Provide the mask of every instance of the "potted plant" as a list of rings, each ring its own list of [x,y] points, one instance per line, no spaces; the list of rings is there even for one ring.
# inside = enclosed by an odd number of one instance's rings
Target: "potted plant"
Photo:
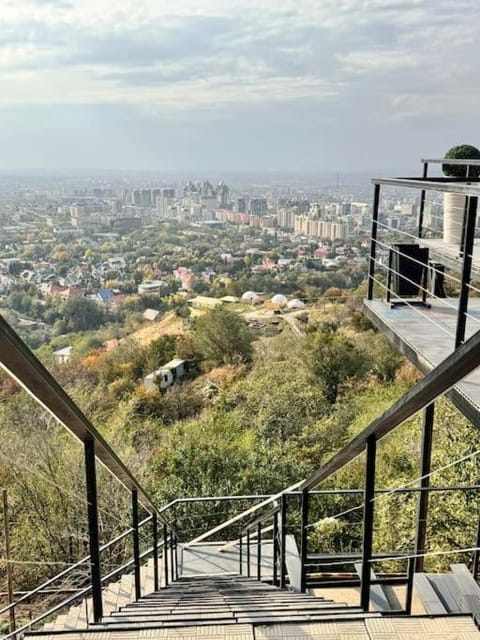
[[[460,245],[462,241],[463,220],[465,205],[465,196],[453,193],[444,193],[444,202],[443,233],[444,242]],[[480,159],[480,150],[471,145],[464,144],[455,146],[448,150],[444,157],[447,159]],[[467,177],[467,168],[468,170],[468,177],[478,177],[480,174],[480,166],[474,166],[468,167],[468,162],[464,165],[455,165],[443,164],[442,168],[445,175],[451,177]]]

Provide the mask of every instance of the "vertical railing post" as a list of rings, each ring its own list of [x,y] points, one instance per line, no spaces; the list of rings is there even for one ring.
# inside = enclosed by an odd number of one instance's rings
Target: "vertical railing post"
[[[279,549],[278,538],[279,533],[278,524],[278,512],[276,512],[273,517],[273,573],[272,577],[274,586],[278,586],[278,553]]]
[[[16,623],[14,599],[14,592],[10,551],[10,530],[8,510],[8,494],[7,489],[3,489],[2,493],[3,511],[4,530],[5,548],[5,559],[7,583],[7,603],[10,607],[9,612],[9,633],[13,633],[16,629]]]
[[[154,581],[154,591],[159,591],[159,578],[158,555],[158,519],[157,514],[155,511],[152,515],[152,535],[153,557]]]
[[[476,539],[475,546],[475,550],[473,554],[472,569],[472,575],[475,580],[477,580],[480,562],[480,509],[479,512],[477,526]]]
[[[138,600],[141,596],[141,585],[140,562],[139,528],[138,527],[139,520],[138,515],[138,492],[135,488],[131,490],[132,506],[132,526],[133,548],[134,572],[134,579],[135,599]]]
[[[87,498],[88,508],[88,521],[89,543],[90,564],[93,612],[93,616],[94,622],[98,622],[103,615],[102,592],[99,543],[98,514],[96,471],[95,450],[95,443],[93,439],[87,439],[84,443],[84,454]]]
[[[243,544],[242,531],[240,528],[239,537],[239,574],[242,575],[243,571]]]
[[[251,530],[247,529],[246,534],[246,539],[247,551],[246,555],[247,567],[247,577],[250,577],[251,573],[250,564],[250,531]]]
[[[407,582],[405,602],[405,611],[407,615],[411,615],[413,596],[414,579],[415,571],[415,558],[409,558],[407,566]]]
[[[464,342],[468,309],[469,287],[471,278],[472,258],[476,220],[478,198],[473,196],[469,196],[466,207],[466,221],[463,242],[464,249],[462,274],[458,310],[455,346],[456,349]]]
[[[169,534],[170,556],[170,577],[172,583],[175,579],[174,554],[174,539],[172,531],[170,531]]]
[[[428,512],[430,479],[432,448],[433,431],[435,408],[435,404],[433,403],[426,407],[424,411],[422,435],[420,481],[420,486],[421,490],[418,499],[417,514],[416,533],[414,553],[416,557],[414,563],[414,568],[415,572],[423,572],[424,568],[424,557],[426,541],[426,532]]]
[[[287,506],[286,495],[282,493],[280,500],[280,564],[280,588],[284,589],[286,585],[286,528],[287,510]]]
[[[373,544],[374,501],[375,493],[376,440],[376,436],[373,434],[367,438],[366,451],[365,478],[364,503],[363,530],[362,556],[361,579],[361,596],[360,605],[366,613],[369,609],[370,597],[371,568],[371,563]]]
[[[261,579],[261,568],[262,552],[261,548],[262,542],[262,526],[260,522],[257,525],[257,580],[260,581]]]
[[[163,549],[164,571],[164,582],[165,586],[168,586],[169,580],[169,573],[168,550],[168,529],[166,523],[163,526]]]
[[[369,268],[368,279],[368,285],[367,296],[368,300],[372,300],[373,298],[374,277],[375,273],[376,249],[376,245],[378,229],[379,206],[380,200],[380,185],[376,183],[374,190],[374,199],[372,217],[371,243],[370,248]]]
[[[422,189],[420,197],[420,203],[418,221],[418,238],[422,238],[423,228],[424,211],[425,203],[425,197],[426,193],[425,189]],[[423,179],[425,180],[428,176],[428,163],[424,162],[423,165]]]
[[[306,590],[307,574],[307,568],[308,542],[308,526],[309,504],[309,493],[307,488],[302,491],[301,504],[301,583],[300,587],[303,594]]]
[[[178,539],[176,531],[176,522],[175,522],[174,547],[175,572],[175,580],[178,580],[179,574],[178,553]]]

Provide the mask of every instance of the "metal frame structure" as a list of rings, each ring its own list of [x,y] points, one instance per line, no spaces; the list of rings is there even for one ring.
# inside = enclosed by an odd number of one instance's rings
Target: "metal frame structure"
[[[91,581],[90,587],[93,604],[93,619],[95,623],[103,616],[102,595],[102,579],[100,565],[100,553],[96,467],[96,459],[122,484],[131,492],[132,506],[132,527],[131,532],[133,536],[135,589],[137,597],[140,593],[140,554],[138,533],[139,527],[138,509],[140,504],[154,517],[153,538],[153,549],[157,552],[154,557],[155,572],[158,580],[158,549],[156,528],[157,518],[163,516],[157,510],[151,498],[131,472],[79,408],[5,320],[0,315],[0,366],[24,388],[33,398],[40,405],[51,414],[54,418],[83,444],[86,486],[89,546],[90,553],[88,560],[90,565]]]

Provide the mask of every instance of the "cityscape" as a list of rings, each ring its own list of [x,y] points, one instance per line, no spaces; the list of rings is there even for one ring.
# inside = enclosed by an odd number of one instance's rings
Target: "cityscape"
[[[479,0],[175,0],[3,0],[0,31],[1,114],[0,147],[0,640],[474,640],[480,638],[480,143],[478,139]]]

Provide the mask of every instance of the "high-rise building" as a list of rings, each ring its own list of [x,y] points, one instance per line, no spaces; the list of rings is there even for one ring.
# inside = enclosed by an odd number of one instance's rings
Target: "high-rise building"
[[[268,207],[267,204],[267,199],[263,197],[258,197],[250,199],[250,214],[252,215],[263,216],[267,214]]]
[[[239,213],[247,213],[247,199],[243,197],[237,199],[237,209]]]
[[[227,208],[228,203],[229,199],[229,193],[230,191],[228,186],[222,182],[220,182],[217,187],[217,193],[216,191],[217,199],[217,203],[219,207],[223,209]]]

